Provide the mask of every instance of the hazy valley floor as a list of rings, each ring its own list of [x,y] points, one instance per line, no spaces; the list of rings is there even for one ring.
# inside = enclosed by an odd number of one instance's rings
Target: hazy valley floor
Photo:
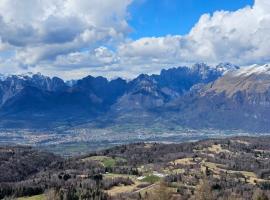
[[[73,155],[81,155],[93,151],[115,146],[139,142],[146,142],[151,143],[155,142],[162,143],[178,143],[182,142],[195,141],[212,138],[223,138],[237,136],[266,136],[270,134],[266,133],[250,133],[239,130],[227,130],[205,129],[200,129],[200,130],[184,128],[180,126],[174,126],[173,128],[169,128],[164,125],[156,123],[148,127],[140,125],[142,124],[122,125],[116,125],[104,127],[97,127],[91,124],[79,126],[73,128],[61,127],[52,130],[42,129],[0,129],[0,145],[27,145],[36,147],[62,155],[68,156]]]

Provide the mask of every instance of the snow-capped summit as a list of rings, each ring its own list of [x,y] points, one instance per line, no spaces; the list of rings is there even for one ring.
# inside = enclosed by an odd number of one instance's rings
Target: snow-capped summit
[[[208,90],[208,92],[214,92],[218,94],[221,93],[225,93],[229,97],[233,97],[233,96],[242,94],[243,96],[247,95],[248,96],[244,99],[248,99],[248,101],[259,102],[259,104],[270,104],[269,100],[270,76],[270,64],[259,65],[255,64],[250,66],[244,66],[234,71],[227,73],[213,83]]]
[[[209,77],[210,74],[216,74],[220,76],[224,75],[228,72],[234,71],[239,69],[240,68],[236,65],[229,63],[221,63],[214,67],[208,65],[204,63],[198,63],[192,66],[192,70],[198,72],[203,78]]]
[[[16,74],[0,74],[0,81],[4,81],[8,79],[15,79],[13,78],[20,80],[26,80],[24,81],[32,79],[35,77],[46,78],[50,78],[45,76],[44,77],[41,73],[37,72],[39,73],[26,72],[28,73]]]
[[[255,65],[245,66],[241,67],[235,74],[237,76],[249,76],[253,74],[256,75],[260,75],[265,74],[270,75],[270,64],[266,64],[262,65],[254,64]]]
[[[230,71],[234,71],[239,69],[240,67],[236,65],[226,62],[227,63],[221,63],[219,64],[215,67],[217,71],[221,72],[220,73],[224,74]]]
[[[16,75],[18,78],[23,79],[28,79],[33,77],[34,73],[30,72],[25,73]]]

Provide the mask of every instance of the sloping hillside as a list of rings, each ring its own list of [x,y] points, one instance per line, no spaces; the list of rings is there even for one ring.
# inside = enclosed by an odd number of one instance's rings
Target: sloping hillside
[[[87,199],[91,198],[123,200],[156,199],[160,197],[162,200],[179,199],[214,200],[237,199],[241,200],[256,198],[270,197],[270,137],[257,138],[243,137],[225,139],[215,139],[189,143],[173,144],[141,143],[119,146],[109,149],[95,152],[79,157],[60,159],[51,154],[41,153],[33,149],[17,147],[9,147],[1,148],[1,170],[0,197],[13,195],[18,196],[29,196],[43,194],[43,198],[56,199],[62,195],[69,199]],[[5,179],[1,176],[10,174],[10,177]],[[27,159],[30,154],[33,159]],[[23,171],[25,176],[20,176]]]

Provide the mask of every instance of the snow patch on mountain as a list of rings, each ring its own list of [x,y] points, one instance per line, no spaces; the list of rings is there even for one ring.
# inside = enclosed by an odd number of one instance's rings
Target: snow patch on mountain
[[[216,68],[217,71],[224,75],[225,74],[229,72],[234,71],[240,69],[240,67],[236,65],[229,63],[221,63],[217,65]]]
[[[50,78],[46,76],[45,76],[38,72],[39,73],[26,72],[28,73],[18,74],[0,74],[0,81],[4,81],[8,79],[12,79],[15,78],[21,80],[26,80],[24,81],[31,79],[39,77],[40,78]]]
[[[242,67],[233,74],[236,76],[249,76],[253,74],[259,75],[264,74],[270,75],[270,64],[266,64],[262,65],[254,64],[255,65],[246,66]]]

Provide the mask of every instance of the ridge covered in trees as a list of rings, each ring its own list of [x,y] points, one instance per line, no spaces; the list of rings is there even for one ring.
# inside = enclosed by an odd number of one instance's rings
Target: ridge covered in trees
[[[225,199],[269,199],[270,195],[270,137],[237,137],[225,139],[214,139],[176,144],[140,143],[118,146],[112,148],[90,153],[88,155],[65,158],[29,147],[0,147],[0,199],[40,195],[45,199],[68,200],[95,199],[113,199],[117,200],[126,199],[143,199],[147,200],[156,199],[166,200],[173,199],[194,199],[198,200]]]

